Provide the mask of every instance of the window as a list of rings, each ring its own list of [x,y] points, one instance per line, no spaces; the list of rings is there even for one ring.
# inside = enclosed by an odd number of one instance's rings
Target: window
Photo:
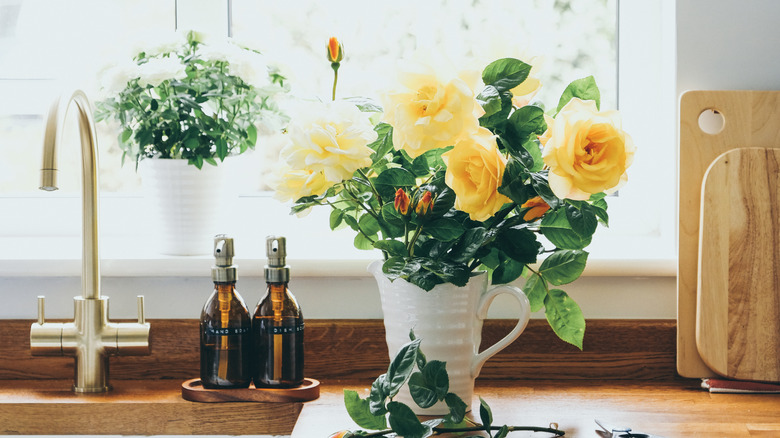
[[[668,49],[674,46],[673,2],[623,1],[619,0],[435,1],[363,2],[359,1],[301,2],[170,0],[116,1],[82,0],[63,5],[53,0],[0,0],[0,171],[0,237],[59,236],[75,240],[80,232],[78,151],[77,144],[64,144],[60,152],[63,191],[71,193],[45,194],[37,192],[42,118],[59,85],[69,78],[84,86],[91,98],[97,93],[93,77],[107,59],[136,38],[165,30],[206,26],[216,33],[231,32],[234,39],[252,41],[272,58],[286,63],[296,94],[327,98],[332,74],[324,56],[327,38],[336,35],[344,42],[348,59],[340,71],[339,96],[372,95],[388,81],[393,62],[417,48],[440,49],[456,60],[468,54],[477,69],[498,56],[538,57],[545,102],[555,102],[568,81],[593,73],[602,91],[604,109],[620,106],[625,125],[639,148],[627,187],[609,204],[613,227],[594,240],[594,250],[609,258],[636,257],[637,248],[621,244],[628,237],[654,256],[673,256],[675,196],[674,60]],[[255,247],[252,257],[262,258],[262,237],[271,232],[289,235],[291,251],[303,258],[371,258],[369,254],[351,249],[352,236],[328,231],[325,210],[303,219],[289,218],[286,207],[256,189],[243,191],[234,222],[225,229]],[[120,167],[119,151],[112,145],[116,134],[99,124],[101,180],[101,237],[104,259],[128,253],[126,247],[112,249],[111,239],[133,239],[147,227],[139,217],[138,179],[131,166]],[[269,161],[260,142],[256,153],[250,158],[245,182],[255,178]],[[48,220],[45,212],[55,207],[63,211],[56,221]],[[139,248],[133,252],[138,258],[156,257]],[[78,245],[64,251],[77,259]]]

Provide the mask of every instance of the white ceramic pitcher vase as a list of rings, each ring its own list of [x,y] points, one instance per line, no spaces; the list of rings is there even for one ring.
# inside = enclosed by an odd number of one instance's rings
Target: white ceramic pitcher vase
[[[147,201],[150,222],[148,227],[156,233],[154,244],[162,255],[209,255],[213,249],[213,235],[226,232],[220,226],[220,217],[229,205],[227,198],[236,195],[228,190],[228,177],[224,162],[217,166],[206,164],[200,170],[183,159],[144,159],[139,166],[144,194]]]
[[[471,408],[475,379],[486,361],[515,340],[525,328],[530,317],[530,304],[525,294],[518,288],[506,285],[497,286],[488,290],[487,273],[483,272],[471,278],[467,286],[459,287],[452,284],[440,284],[428,292],[402,279],[391,281],[382,273],[382,261],[375,261],[369,266],[369,270],[376,278],[380,292],[388,348],[391,359],[404,344],[410,341],[409,332],[413,328],[415,336],[421,340],[421,349],[429,360],[434,359],[446,362],[449,379],[449,391],[458,395]],[[517,324],[503,339],[479,353],[483,323],[493,299],[500,294],[507,294],[517,299],[520,305]],[[442,415],[448,413],[447,405],[441,402],[428,409],[419,408],[413,401],[406,385],[395,399],[409,405],[417,415]]]

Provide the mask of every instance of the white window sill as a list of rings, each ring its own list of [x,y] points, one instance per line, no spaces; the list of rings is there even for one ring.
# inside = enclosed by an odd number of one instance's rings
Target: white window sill
[[[13,249],[0,255],[0,277],[18,277],[22,276],[49,277],[81,276],[80,240],[76,238],[48,237],[6,237],[0,239],[0,247]],[[101,275],[105,277],[199,277],[209,272],[213,261],[212,256],[170,256],[155,254],[124,239],[104,239],[101,243]],[[590,257],[583,276],[604,277],[639,277],[676,276],[677,260],[671,257],[642,257],[630,256],[602,257],[595,255]],[[354,253],[333,258],[328,258],[314,254],[308,257],[288,257],[288,263],[299,277],[361,277],[368,276],[366,268],[370,262],[380,257],[380,253],[354,250]],[[235,257],[243,276],[262,276],[266,259],[257,254],[246,257]]]

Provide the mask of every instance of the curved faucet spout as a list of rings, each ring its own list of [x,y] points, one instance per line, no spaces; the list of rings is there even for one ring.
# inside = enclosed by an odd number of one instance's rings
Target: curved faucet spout
[[[100,275],[98,249],[98,174],[97,170],[98,154],[94,120],[89,100],[83,91],[76,90],[69,94],[64,94],[53,102],[47,117],[44,138],[40,189],[48,191],[57,190],[57,150],[67,113],[71,103],[75,103],[78,114],[82,163],[82,218],[83,236],[82,261],[82,296],[86,299],[96,299],[100,297]]]

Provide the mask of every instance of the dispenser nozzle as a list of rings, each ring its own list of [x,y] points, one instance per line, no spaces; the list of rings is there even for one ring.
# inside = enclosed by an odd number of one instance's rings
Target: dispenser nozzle
[[[266,245],[267,265],[265,269],[265,277],[267,282],[276,283],[289,281],[289,269],[286,265],[286,237],[268,236],[266,239]]]
[[[212,279],[216,282],[229,282],[237,280],[236,267],[233,263],[234,249],[233,238],[227,236],[223,234],[215,235],[214,242],[214,248],[215,266],[212,267]]]

